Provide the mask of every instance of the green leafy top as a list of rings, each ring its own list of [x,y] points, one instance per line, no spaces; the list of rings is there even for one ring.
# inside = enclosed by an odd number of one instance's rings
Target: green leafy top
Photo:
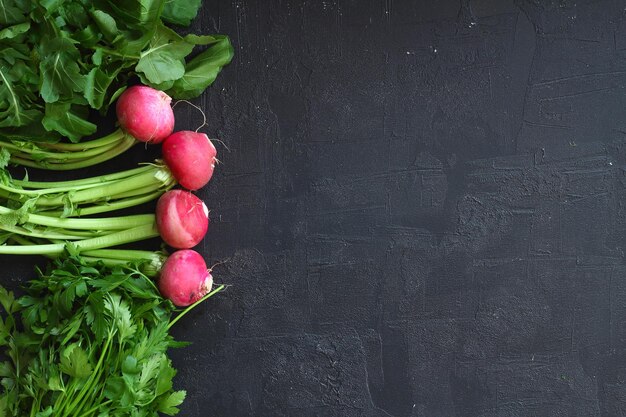
[[[200,0],[130,0],[121,2],[112,0],[3,0],[0,9],[0,119],[0,135],[40,140],[44,137],[52,141],[64,136],[75,143],[85,136],[95,133],[97,127],[86,119],[90,109],[105,111],[126,86],[130,77],[138,75],[143,83],[167,92],[175,98],[195,98],[214,81],[222,67],[232,61],[233,49],[228,38],[222,35],[208,36],[187,35],[183,38],[163,23],[187,26],[196,15],[201,4]],[[196,46],[206,49],[193,57]]]
[[[8,360],[0,363],[0,416],[59,416],[142,416],[175,415],[185,396],[185,391],[173,391],[173,379],[176,373],[167,354],[167,348],[185,345],[173,340],[168,331],[174,306],[160,296],[153,282],[134,267],[106,267],[101,264],[87,264],[75,255],[53,262],[46,272],[40,272],[38,278],[28,282],[25,295],[17,299],[12,294],[0,286],[0,304],[6,313],[4,319],[0,319],[0,347]]]

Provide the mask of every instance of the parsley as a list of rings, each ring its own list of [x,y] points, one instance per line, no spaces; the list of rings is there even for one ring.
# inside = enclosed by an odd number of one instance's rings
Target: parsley
[[[4,0],[1,7],[0,20],[0,131],[1,139],[54,142],[64,137],[73,142],[96,132],[96,125],[87,120],[91,109],[104,113],[114,100],[125,88],[130,78],[137,76],[143,83],[164,91],[174,98],[195,98],[214,81],[221,69],[231,61],[234,52],[228,37],[221,35],[203,36],[191,35],[181,36],[163,23],[187,26],[196,15],[201,4],[201,0],[105,0],[101,1],[77,0]],[[205,49],[193,57],[196,46]]]
[[[66,417],[75,416],[141,416],[176,415],[186,392],[174,390],[173,381],[176,371],[167,355],[168,348],[184,346],[169,335],[169,328],[195,304],[172,319],[175,308],[171,303],[161,297],[153,282],[134,267],[107,267],[100,263],[89,264],[74,255],[53,261],[45,272],[39,271],[38,278],[28,282],[23,296],[16,299],[12,293],[0,286],[0,303],[6,314],[0,321],[0,348],[7,360],[0,363],[0,416]],[[218,286],[206,299],[222,289]]]

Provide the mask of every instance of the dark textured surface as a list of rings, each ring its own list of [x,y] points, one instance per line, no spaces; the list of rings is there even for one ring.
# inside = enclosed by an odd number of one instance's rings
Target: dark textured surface
[[[201,248],[209,262],[226,261],[213,270],[218,281],[230,284],[228,291],[197,309],[174,330],[177,336],[195,343],[174,353],[179,385],[189,392],[181,417],[374,416],[393,417],[626,416],[626,268],[623,250],[626,225],[626,1],[389,0],[207,0],[195,30],[231,34],[237,57],[199,103],[208,112],[208,134],[225,142],[219,148],[221,164],[209,188],[200,192],[212,211],[210,232]],[[176,108],[182,127],[198,126],[199,114],[182,104]]]
[[[209,130],[230,148],[220,147],[222,164],[205,197],[212,210],[212,228],[203,248],[212,261],[229,260],[214,270],[220,281],[232,284],[227,293],[200,309],[176,331],[196,345],[176,354],[181,383],[190,391],[184,417],[217,416],[444,416],[626,416],[626,270],[623,251],[626,222],[626,11],[625,1],[511,1],[349,0],[321,1],[236,0],[208,1],[196,28],[230,34],[236,46],[236,59],[201,103],[209,114]]]

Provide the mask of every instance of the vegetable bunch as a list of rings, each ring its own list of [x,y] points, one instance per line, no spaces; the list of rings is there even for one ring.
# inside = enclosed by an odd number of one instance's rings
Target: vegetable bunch
[[[209,210],[201,200],[189,191],[169,189],[177,183],[189,190],[197,190],[207,184],[213,175],[217,151],[206,134],[190,131],[173,132],[174,120],[169,95],[146,86],[132,86],[117,101],[118,114],[123,114],[123,128],[134,131],[145,140],[163,142],[163,161],[125,171],[91,178],[54,182],[40,182],[13,180],[7,171],[0,171],[0,203],[0,234],[0,254],[38,254],[52,257],[61,255],[69,245],[92,261],[100,261],[108,265],[117,265],[140,260],[147,264],[143,272],[151,276],[160,275],[159,283],[162,293],[178,306],[186,306],[198,300],[212,288],[212,277],[203,258],[189,249],[201,242],[208,230]],[[171,257],[163,262],[163,253],[110,248],[159,236],[171,247],[186,250]],[[83,218],[77,217],[104,213],[138,205],[158,197],[156,214],[130,215],[121,217]],[[0,163],[6,163],[9,158],[5,149],[0,152]]]
[[[226,35],[180,35],[165,24],[188,25],[200,7],[200,0],[3,0],[0,11],[0,254],[40,254],[54,259],[47,270],[25,285],[26,294],[18,299],[0,286],[0,302],[6,313],[0,324],[0,356],[8,359],[0,364],[0,416],[61,417],[94,417],[175,415],[185,392],[172,390],[174,371],[165,351],[179,345],[169,334],[170,327],[188,311],[223,288],[213,289],[213,277],[202,256],[192,249],[204,238],[209,226],[209,209],[193,192],[205,186],[213,175],[217,151],[206,134],[190,131],[175,132],[171,99],[198,97],[232,58],[232,48]],[[73,170],[105,161],[129,149],[137,141],[162,145],[163,159],[120,172],[63,181],[36,181],[14,178],[6,168],[9,163],[42,169]],[[98,130],[89,115],[94,111],[105,112],[115,101],[119,127],[115,132],[98,139],[82,140]],[[128,249],[122,245],[159,236],[174,252]],[[156,213],[110,216],[114,212],[156,200]],[[127,86],[134,77],[145,85]],[[176,307],[188,307],[173,318]]]
[[[57,162],[49,168],[60,168],[68,153],[73,155],[69,158],[84,161],[73,167],[86,166],[103,161],[126,150],[135,142],[132,137],[119,131],[94,142],[78,143],[83,137],[95,134],[98,128],[90,119],[90,111],[104,112],[126,88],[129,81],[136,76],[145,84],[165,92],[174,98],[185,99],[199,96],[215,79],[223,66],[229,63],[234,53],[228,37],[221,35],[180,35],[165,24],[188,25],[198,12],[200,0],[130,0],[121,2],[113,0],[4,0],[0,16],[0,145],[9,147],[13,155],[13,162],[31,166],[46,167],[36,163],[42,159]]]
[[[77,256],[71,256],[54,262],[45,273],[40,271],[38,278],[27,282],[25,295],[17,299],[0,286],[0,302],[6,314],[4,320],[0,320],[0,346],[7,360],[0,363],[0,375],[3,391],[0,395],[0,416],[36,417],[157,416],[158,412],[174,416],[185,397],[185,391],[174,391],[172,380],[176,373],[167,354],[167,349],[185,345],[175,341],[168,333],[171,326],[198,303],[191,306],[174,317],[173,305],[161,297],[153,282],[133,266],[107,267],[101,264],[89,265]],[[204,297],[202,302],[223,288],[219,287]]]

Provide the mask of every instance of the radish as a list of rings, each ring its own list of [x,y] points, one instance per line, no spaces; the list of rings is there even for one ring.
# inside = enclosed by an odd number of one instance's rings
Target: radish
[[[188,249],[183,249],[175,252],[169,256],[161,270],[158,285],[160,291],[163,296],[169,299],[177,306],[181,307],[188,306],[200,300],[211,290],[213,283],[213,278],[202,256],[195,251]]]
[[[162,195],[158,201],[156,209],[156,220],[158,229],[161,236],[164,241],[173,248],[182,249],[187,249],[196,245],[202,240],[206,233],[209,225],[208,209],[203,201],[189,191],[179,190],[170,190]]]
[[[206,134],[190,131],[180,131],[174,133],[166,138],[162,146],[163,159],[180,185],[189,190],[196,190],[206,185],[211,178],[214,172],[217,151]]]
[[[116,106],[117,117],[122,129],[139,141],[153,143],[160,143],[171,134],[174,128],[174,116],[173,111],[170,105],[171,99],[166,93],[143,85],[137,85],[129,88],[119,97]]]

